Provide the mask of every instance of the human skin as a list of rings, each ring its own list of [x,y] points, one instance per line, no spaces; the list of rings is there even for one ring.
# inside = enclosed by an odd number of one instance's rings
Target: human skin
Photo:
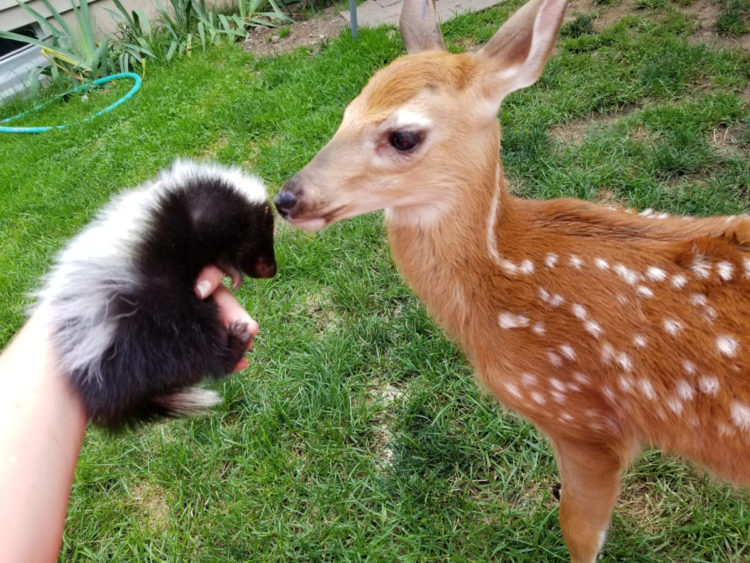
[[[56,561],[60,548],[71,487],[83,437],[88,418],[83,405],[69,384],[64,373],[58,370],[54,351],[50,343],[50,326],[39,311],[31,317],[0,355],[0,543],[3,561],[35,562]],[[247,322],[253,338],[258,334],[259,326],[244,310],[229,290],[221,284],[224,272],[210,265],[202,271],[196,281],[195,292],[202,298],[212,295],[218,305],[222,322],[228,325],[233,321]],[[249,365],[244,356],[234,369],[239,371]]]

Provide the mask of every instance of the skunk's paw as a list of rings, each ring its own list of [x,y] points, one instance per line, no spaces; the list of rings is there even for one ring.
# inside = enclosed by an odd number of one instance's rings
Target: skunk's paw
[[[234,321],[227,329],[227,353],[224,364],[224,369],[225,373],[231,372],[243,357],[248,348],[253,337],[248,323],[239,321]]]

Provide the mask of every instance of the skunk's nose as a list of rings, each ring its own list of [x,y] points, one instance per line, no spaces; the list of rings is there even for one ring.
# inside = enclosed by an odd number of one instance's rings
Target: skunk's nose
[[[273,262],[269,263],[264,260],[259,258],[256,263],[256,267],[259,277],[264,278],[269,278],[274,277],[277,271],[277,265]]]
[[[277,194],[274,199],[275,206],[282,217],[287,218],[290,213],[297,204],[299,188],[295,179],[297,177],[293,177],[285,183]]]

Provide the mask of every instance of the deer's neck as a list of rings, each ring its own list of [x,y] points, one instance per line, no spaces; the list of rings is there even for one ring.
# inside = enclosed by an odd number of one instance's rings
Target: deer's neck
[[[463,186],[456,186],[458,195],[448,210],[440,213],[438,217],[430,215],[427,220],[409,219],[419,215],[417,211],[404,209],[389,209],[386,215],[386,222],[393,258],[401,273],[446,332],[460,342],[471,334],[471,327],[477,323],[476,311],[482,311],[482,301],[497,292],[496,281],[486,274],[494,261],[503,259],[498,245],[504,226],[512,220],[512,209],[517,201],[506,192],[499,160],[495,159],[482,170],[481,181],[470,182]]]

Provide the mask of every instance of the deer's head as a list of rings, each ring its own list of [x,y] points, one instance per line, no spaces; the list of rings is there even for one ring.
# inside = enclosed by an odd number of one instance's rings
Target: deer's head
[[[293,224],[307,230],[317,230],[335,221],[380,209],[389,209],[415,221],[427,221],[448,211],[458,197],[489,175],[494,179],[498,162],[499,130],[496,116],[503,98],[511,92],[534,83],[541,73],[552,48],[567,0],[532,0],[513,15],[483,48],[475,53],[451,54],[445,50],[437,22],[434,0],[403,0],[400,28],[408,53],[377,72],[345,111],[341,125],[334,136],[306,167],[285,183],[275,200],[279,212]]]

